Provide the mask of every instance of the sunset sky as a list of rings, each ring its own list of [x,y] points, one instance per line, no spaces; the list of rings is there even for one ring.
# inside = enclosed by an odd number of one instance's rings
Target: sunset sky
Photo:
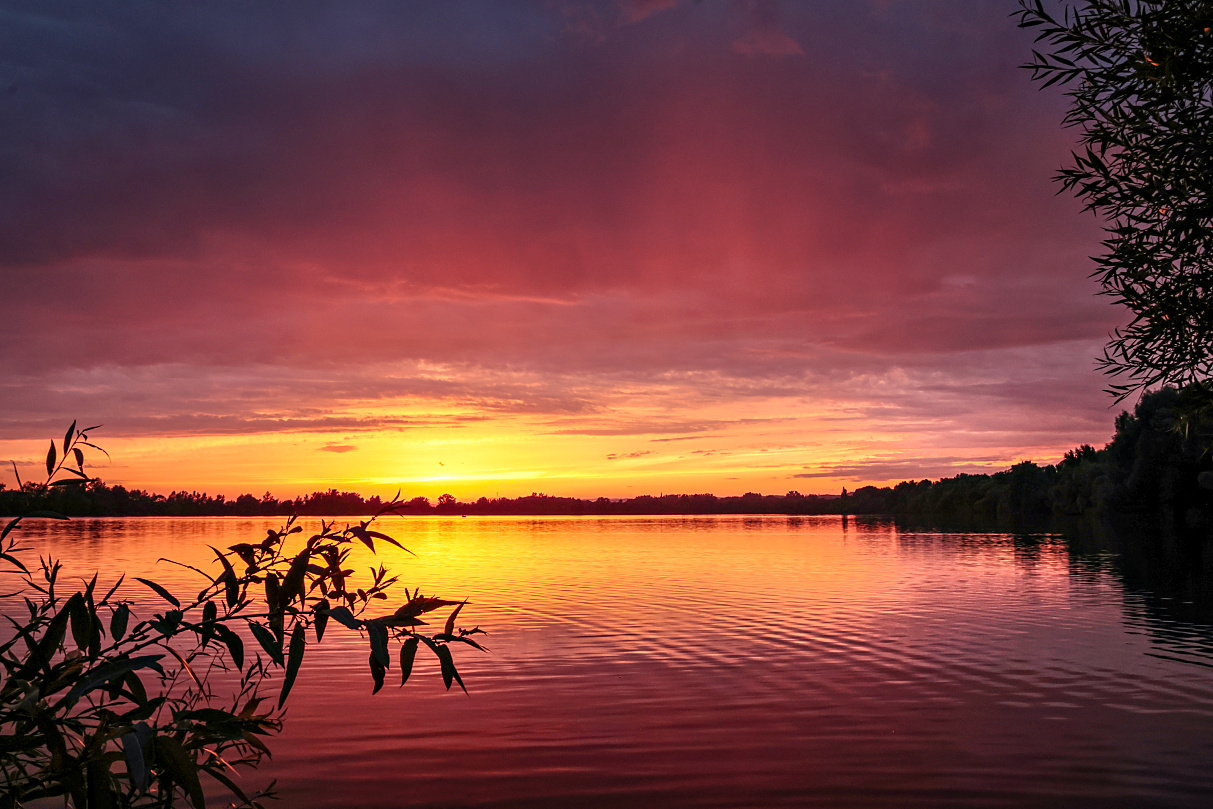
[[[856,0],[822,3],[751,0],[461,0],[256,3],[0,2],[0,454],[33,478],[47,443],[74,419],[106,425],[92,437],[112,454],[93,468],[105,481],[149,489],[292,495],[333,487],[373,494],[482,496],[817,492],[1003,468],[1022,459],[1051,462],[1077,443],[1106,443],[1116,411],[1093,360],[1121,316],[1089,280],[1100,224],[1051,182],[1073,144],[1059,90],[1040,91],[1018,65],[1030,58],[1031,36],[1015,27],[1012,0]]]

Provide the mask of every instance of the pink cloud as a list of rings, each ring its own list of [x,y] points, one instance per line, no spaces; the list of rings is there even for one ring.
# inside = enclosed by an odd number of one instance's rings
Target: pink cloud
[[[629,23],[636,23],[662,11],[673,9],[678,5],[678,0],[622,0],[621,7],[625,20]]]
[[[805,54],[798,42],[783,31],[772,28],[755,28],[733,42],[732,49],[739,53],[752,56],[758,55],[775,56],[797,56]]]

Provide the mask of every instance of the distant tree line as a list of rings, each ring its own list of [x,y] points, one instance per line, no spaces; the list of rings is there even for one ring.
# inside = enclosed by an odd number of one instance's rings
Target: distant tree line
[[[356,493],[330,490],[292,499],[278,499],[267,493],[259,498],[247,493],[233,499],[196,492],[175,491],[167,496],[92,480],[44,492],[10,490],[0,483],[0,514],[21,514],[36,510],[49,510],[69,516],[280,516],[284,515],[339,516],[376,513],[383,505],[380,496],[366,498]],[[414,497],[398,509],[401,514],[474,515],[553,515],[704,514],[839,514],[839,496],[802,495],[791,491],[785,495],[765,495],[750,493],[741,496],[719,497],[709,494],[643,496],[622,500],[561,497],[539,493],[513,498],[480,498],[471,502],[460,502],[453,495],[443,494],[435,503],[424,497]]]
[[[1120,413],[1113,440],[1101,450],[1085,445],[1070,451],[1056,465],[1039,465],[1027,460],[995,474],[963,474],[939,480],[906,481],[891,487],[863,487],[848,495],[756,494],[720,497],[709,494],[645,495],[627,499],[584,499],[535,493],[517,498],[485,498],[465,503],[446,493],[433,502],[423,496],[407,501],[400,513],[447,515],[660,515],[687,514],[890,515],[993,525],[1063,515],[1134,514],[1177,527],[1207,531],[1213,528],[1213,419],[1193,418],[1179,391],[1169,388],[1143,395],[1133,413]],[[186,491],[162,495],[91,480],[40,492],[0,488],[0,514],[20,514],[43,508],[70,516],[206,516],[355,515],[376,513],[383,505],[381,498],[331,490],[292,499],[244,494],[233,499]]]
[[[0,482],[0,514],[20,514],[35,510],[49,510],[68,516],[224,516],[359,515],[377,513],[384,504],[379,496],[365,498],[355,493],[330,490],[292,499],[278,499],[267,493],[259,498],[248,493],[228,500],[223,494],[214,496],[194,491],[175,491],[167,495],[150,493],[139,489],[128,489],[121,485],[109,486],[98,478],[40,492],[8,489]]]
[[[846,500],[849,513],[903,515],[978,524],[999,524],[1058,516],[1133,515],[1165,528],[1206,533],[1213,529],[1213,420],[1193,416],[1179,390],[1167,388],[1143,395],[1132,414],[1123,411],[1117,418],[1114,439],[1101,450],[1086,444],[1068,452],[1056,465],[1039,465],[1027,460],[993,475],[964,474],[934,482],[927,480],[902,482],[891,488],[862,487]]]

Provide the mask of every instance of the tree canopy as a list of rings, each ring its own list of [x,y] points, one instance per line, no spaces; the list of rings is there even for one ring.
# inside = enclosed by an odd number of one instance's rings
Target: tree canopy
[[[1093,276],[1099,278],[1104,292],[1133,315],[1129,324],[1113,333],[1100,364],[1115,378],[1109,389],[1122,398],[1133,391],[1164,383],[1208,391],[1213,369],[1213,311],[1210,307],[1213,264],[1213,0],[1089,0],[1062,8],[1036,0],[1020,0],[1019,25],[1037,30],[1037,50],[1028,66],[1044,86],[1065,85],[1072,105],[1063,123],[1081,130],[1080,143],[1072,164],[1057,176],[1064,189],[1075,193],[1106,222],[1107,236]]]

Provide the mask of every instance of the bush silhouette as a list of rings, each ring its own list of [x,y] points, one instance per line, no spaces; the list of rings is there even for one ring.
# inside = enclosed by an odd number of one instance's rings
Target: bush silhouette
[[[450,649],[455,643],[482,648],[472,636],[483,630],[457,628],[455,622],[464,604],[407,591],[392,613],[370,616],[369,606],[387,599],[396,578],[380,564],[367,581],[356,581],[346,563],[354,543],[403,545],[375,528],[377,518],[401,510],[399,499],[386,503],[369,519],[343,526],[323,520],[319,531],[307,537],[293,516],[263,538],[216,550],[211,573],[194,567],[202,586],[195,595],[174,594],[152,579],[134,579],[164,606],[147,615],[119,591],[123,579],[107,586],[94,577],[68,594],[58,560],[40,557],[31,569],[19,540],[21,521],[32,518],[67,519],[56,512],[36,511],[9,520],[0,534],[0,572],[17,579],[26,614],[8,618],[13,637],[0,644],[0,772],[4,785],[0,809],[14,809],[34,800],[62,796],[75,808],[168,807],[184,802],[205,809],[205,789],[218,784],[232,794],[237,806],[258,807],[271,790],[247,794],[233,778],[235,767],[255,767],[269,751],[267,739],[280,729],[282,712],[311,643],[320,643],[333,623],[366,636],[373,693],[380,691],[393,664],[399,667],[401,686],[408,680],[420,647],[437,656],[445,686],[463,685]],[[60,446],[50,443],[44,482],[17,484],[33,501],[89,484],[84,451],[99,450],[73,422]],[[419,615],[451,607],[442,632],[425,636]],[[216,686],[221,676],[236,683],[229,689]]]

